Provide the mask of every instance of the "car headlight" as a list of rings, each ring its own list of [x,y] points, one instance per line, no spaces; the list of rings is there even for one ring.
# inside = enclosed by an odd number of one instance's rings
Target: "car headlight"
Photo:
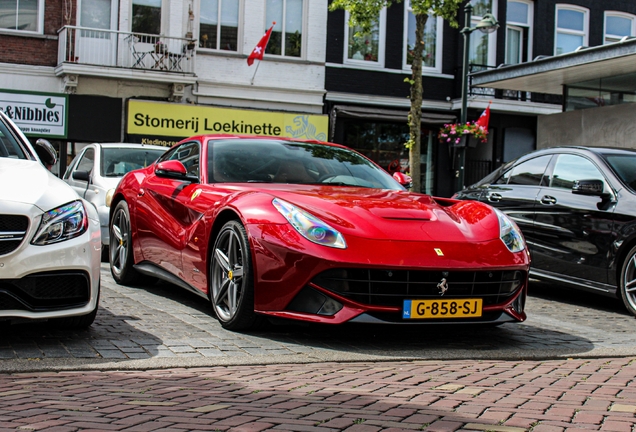
[[[276,198],[271,202],[275,207],[301,235],[310,241],[321,245],[335,248],[346,249],[346,244],[342,234],[321,220],[305,211],[285,201]]]
[[[116,189],[112,188],[107,191],[105,198],[105,203],[106,207],[110,207],[115,190]]]
[[[506,215],[501,211],[495,208],[494,209],[499,219],[500,233],[500,238],[506,246],[511,252],[519,252],[525,249],[525,243],[523,237],[516,224]]]
[[[46,245],[60,242],[74,238],[81,235],[87,230],[88,224],[88,219],[86,210],[81,201],[75,201],[48,211],[44,213],[40,225],[34,238],[31,243],[34,245]]]

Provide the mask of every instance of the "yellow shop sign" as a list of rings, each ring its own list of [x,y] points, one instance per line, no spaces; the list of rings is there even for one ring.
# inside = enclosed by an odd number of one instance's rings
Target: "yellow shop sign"
[[[127,133],[132,135],[149,136],[176,137],[180,139],[199,134],[265,135],[319,140],[324,142],[327,138],[328,126],[328,116],[280,112],[276,112],[197,106],[130,100],[128,104]]]

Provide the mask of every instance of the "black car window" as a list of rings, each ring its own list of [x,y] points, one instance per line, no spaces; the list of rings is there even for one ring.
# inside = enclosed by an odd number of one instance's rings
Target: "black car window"
[[[622,181],[633,190],[636,191],[636,153],[630,153],[628,154],[617,154],[605,155],[606,161]]]
[[[576,180],[599,180],[604,181],[604,177],[593,163],[587,159],[578,155],[566,154],[559,155],[554,168],[552,178],[550,183],[550,187],[569,189],[572,188]]]
[[[523,185],[538,186],[542,184],[542,179],[552,155],[544,155],[523,162],[517,165],[506,174],[509,174],[509,178],[507,184],[512,185]]]
[[[76,171],[85,171],[91,174],[94,166],[94,158],[95,154],[93,148],[90,148],[85,151],[80,160],[76,168]]]
[[[169,160],[179,160],[184,166],[188,174],[192,175],[199,176],[200,147],[198,142],[189,142],[173,148],[159,158],[158,162]]]

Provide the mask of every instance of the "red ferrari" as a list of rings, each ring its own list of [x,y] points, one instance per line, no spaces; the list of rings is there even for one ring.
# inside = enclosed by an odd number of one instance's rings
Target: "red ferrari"
[[[280,318],[319,323],[339,324],[347,322],[412,324],[437,323],[473,323],[496,324],[525,321],[529,260],[525,242],[515,223],[500,211],[481,202],[444,199],[409,192],[398,181],[406,178],[398,173],[393,177],[363,155],[338,144],[271,137],[247,137],[210,135],[190,137],[171,148],[149,167],[127,173],[112,196],[110,216],[110,269],[118,284],[135,284],[144,276],[166,280],[209,299],[222,327],[233,330],[255,328],[267,318]]]

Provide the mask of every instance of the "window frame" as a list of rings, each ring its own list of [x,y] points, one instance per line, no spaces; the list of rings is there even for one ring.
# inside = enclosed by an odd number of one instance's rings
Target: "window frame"
[[[559,34],[565,34],[570,35],[583,36],[583,46],[589,46],[589,9],[576,5],[563,3],[555,4],[555,17],[554,26],[555,30],[554,35],[554,47],[553,51],[554,55],[566,54],[575,51],[570,51],[559,54],[557,52],[558,47],[557,42],[557,38]],[[583,25],[584,29],[581,31],[562,28],[561,31],[558,25],[558,16],[560,10],[569,10],[583,14]]]
[[[197,49],[221,52],[238,53],[243,45],[243,28],[244,4],[244,0],[238,0],[237,32],[236,50],[225,50],[218,48],[221,42],[221,30],[223,26],[220,22],[219,17],[221,14],[223,0],[218,0],[217,13],[217,36],[216,34],[217,42],[217,48],[205,47],[200,46],[201,30],[201,8],[202,4],[201,0],[198,0],[198,18],[196,26],[196,34],[192,37],[196,39]]]
[[[442,74],[443,50],[443,32],[444,22],[443,18],[429,14],[429,19],[436,19],[436,39],[435,44],[436,48],[435,61],[435,67],[426,66],[422,63],[422,74],[431,73],[438,74]],[[402,57],[403,61],[403,71],[411,71],[411,64],[407,63],[408,40],[409,33],[408,22],[409,14],[412,10],[409,0],[405,0],[404,9],[403,28],[403,53]]]
[[[38,0],[37,11],[37,18],[35,21],[36,26],[36,30],[25,30],[4,28],[0,28],[0,33],[8,33],[21,35],[28,34],[44,34],[44,20],[45,4],[45,0]],[[17,23],[17,9],[16,11],[15,17]]]
[[[615,43],[621,40],[624,36],[615,35],[607,33],[607,18],[610,17],[624,18],[631,21],[631,34],[628,36],[636,36],[636,15],[624,12],[616,11],[604,11],[603,37],[603,44]],[[609,38],[616,39],[608,41],[608,37]]]
[[[281,58],[299,60],[306,60],[308,39],[307,35],[308,29],[308,0],[302,0],[302,32],[300,56],[290,56],[285,54],[285,31],[286,21],[285,17],[287,10],[287,4],[288,0],[281,0],[283,3],[283,17],[280,23],[277,19],[273,30],[276,30],[279,24],[281,25],[281,54],[268,53],[266,48],[263,56],[272,56],[276,58]],[[267,21],[267,0],[265,2],[265,20],[263,33],[273,25]]]
[[[487,48],[488,46],[487,65],[482,66],[496,66],[497,44],[497,31],[485,34],[488,39]],[[474,28],[482,20],[483,16],[473,14],[471,18],[470,28]],[[491,0],[491,8],[490,13],[497,18],[498,14],[498,0]],[[471,35],[471,42],[477,35],[481,36],[483,34],[478,30],[474,30]],[[471,61],[470,60],[473,56],[469,46],[469,64],[478,64]]]
[[[523,3],[528,6],[527,21],[526,23],[510,20],[509,22],[506,16],[505,52],[505,56],[507,61],[508,49],[509,46],[508,41],[508,29],[510,28],[514,30],[521,30],[522,36],[525,29],[528,33],[528,40],[526,46],[521,39],[520,44],[522,50],[520,63],[523,63],[523,53],[527,51],[526,57],[529,62],[532,58],[533,52],[532,48],[534,20],[534,2],[531,0],[508,0],[506,4],[515,3]]]
[[[164,22],[166,19],[164,11],[165,11],[165,0],[160,0],[160,14],[159,33],[155,35],[151,33],[144,33],[145,34],[149,34],[153,36],[163,36],[164,28]],[[134,4],[134,0],[130,0],[129,7],[129,12],[130,16],[129,23],[129,28],[132,33],[142,33],[144,32],[138,32],[133,29],[134,11],[133,13]]]
[[[349,47],[349,39],[351,28],[349,25],[349,21],[350,15],[348,11],[345,11],[345,25],[343,59],[343,64],[379,68],[383,68],[385,64],[386,31],[386,8],[383,8],[378,19],[378,57],[377,61],[360,60],[351,58],[348,57]]]

